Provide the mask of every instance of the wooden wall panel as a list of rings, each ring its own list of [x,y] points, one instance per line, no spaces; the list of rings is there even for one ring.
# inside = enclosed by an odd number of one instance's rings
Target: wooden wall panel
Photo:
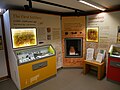
[[[69,17],[62,17],[62,47],[63,61],[63,67],[83,67],[83,62],[85,58],[85,22],[86,24],[85,20],[85,16],[78,16],[80,17],[76,16],[71,16]],[[82,36],[83,40],[83,54],[82,58],[65,58],[65,44],[64,39],[67,38],[81,38]]]

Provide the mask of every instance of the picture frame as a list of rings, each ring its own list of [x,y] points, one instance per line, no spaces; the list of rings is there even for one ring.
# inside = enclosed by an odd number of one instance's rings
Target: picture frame
[[[36,28],[11,28],[11,34],[12,38],[11,36],[13,48],[21,48],[30,46],[34,46],[37,45],[37,36],[36,31],[37,33]]]
[[[99,38],[98,39],[99,35],[98,37],[99,33],[98,35],[99,31],[99,28],[97,27],[88,27],[86,33],[86,41],[93,42],[98,42],[98,40]]]

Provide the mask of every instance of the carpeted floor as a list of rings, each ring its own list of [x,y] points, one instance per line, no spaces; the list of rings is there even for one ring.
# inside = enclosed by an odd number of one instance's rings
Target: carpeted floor
[[[28,89],[31,90],[120,90],[120,85],[118,84],[116,84],[106,80],[106,78],[105,78],[101,80],[97,80],[97,75],[96,77],[95,73],[91,72],[85,75],[83,75],[82,70],[83,69],[61,69],[63,70],[59,70],[56,76],[44,82],[40,83],[36,85],[31,88]],[[14,84],[11,79],[7,79],[9,80],[6,80],[2,82],[0,82],[0,90],[18,90]]]

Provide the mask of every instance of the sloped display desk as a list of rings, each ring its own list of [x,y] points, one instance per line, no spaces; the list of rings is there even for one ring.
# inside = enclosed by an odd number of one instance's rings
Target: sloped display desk
[[[95,61],[87,60],[85,60],[84,63],[84,72],[82,73],[87,74],[91,68],[91,66],[97,67],[97,79],[99,80],[103,78],[105,74],[105,63],[104,62],[100,63]]]

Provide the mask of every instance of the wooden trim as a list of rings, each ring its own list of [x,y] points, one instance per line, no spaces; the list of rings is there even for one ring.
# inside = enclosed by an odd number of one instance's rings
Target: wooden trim
[[[0,82],[4,80],[9,78],[9,76],[5,76],[0,78]]]
[[[6,64],[7,68],[8,76],[11,77],[10,70],[9,62],[8,58],[8,54],[6,42],[5,32],[4,23],[3,16],[1,16],[1,20],[2,28],[3,40],[4,45],[3,43],[5,52]]]

